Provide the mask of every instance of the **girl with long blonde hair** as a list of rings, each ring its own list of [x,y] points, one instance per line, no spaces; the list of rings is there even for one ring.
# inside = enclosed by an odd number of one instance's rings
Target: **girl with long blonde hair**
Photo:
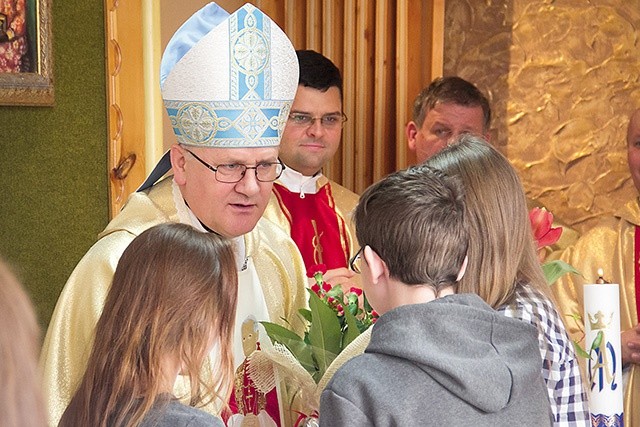
[[[575,350],[553,301],[538,258],[529,220],[525,193],[516,171],[504,156],[480,137],[465,135],[427,161],[425,165],[438,169],[449,175],[458,175],[462,180],[465,191],[465,223],[469,232],[468,264],[466,273],[458,285],[458,292],[476,293],[490,305],[507,316],[517,318],[532,324],[538,329],[539,347],[542,359],[542,373],[547,385],[555,426],[589,426],[590,422],[586,396]]]
[[[172,393],[178,374],[187,376],[190,389],[190,406],[209,403],[216,398],[227,403],[233,377],[233,358],[231,346],[237,296],[237,275],[231,242],[213,233],[203,233],[186,224],[163,224],[148,229],[133,240],[120,258],[104,308],[96,327],[95,338],[86,371],[76,392],[61,419],[59,426],[180,426],[223,425],[221,420],[198,409],[181,404]],[[213,367],[206,363],[212,347],[219,353],[218,363]]]

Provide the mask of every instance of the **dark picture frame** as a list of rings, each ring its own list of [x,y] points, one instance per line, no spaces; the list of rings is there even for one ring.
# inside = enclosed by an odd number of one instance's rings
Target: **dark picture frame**
[[[0,9],[0,105],[25,106],[52,106],[54,102],[54,93],[52,65],[51,4],[51,0],[15,0],[15,5],[20,4],[20,11],[13,10],[8,13],[4,13]],[[23,20],[24,25],[11,25],[15,19]],[[16,34],[15,27],[23,30]]]

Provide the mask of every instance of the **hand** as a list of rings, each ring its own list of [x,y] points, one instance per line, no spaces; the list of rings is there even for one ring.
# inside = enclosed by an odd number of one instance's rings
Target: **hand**
[[[356,273],[347,268],[343,267],[329,270],[323,275],[325,282],[329,283],[333,285],[339,284],[343,284],[350,281],[350,280]]]
[[[621,333],[621,355],[623,366],[629,363],[640,364],[640,323],[628,330]]]
[[[349,291],[352,286],[361,287],[354,282],[354,276],[356,276],[356,273],[347,268],[343,267],[339,268],[328,270],[323,274],[324,281],[332,285],[340,284],[344,292]],[[314,278],[309,278],[308,281],[309,287],[316,283]]]

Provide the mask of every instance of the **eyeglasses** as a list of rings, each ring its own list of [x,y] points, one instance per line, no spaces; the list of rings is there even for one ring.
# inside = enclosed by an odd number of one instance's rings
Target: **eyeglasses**
[[[263,162],[259,163],[255,166],[249,166],[242,164],[223,164],[215,166],[210,165],[188,149],[183,148],[189,153],[205,167],[214,172],[216,180],[223,183],[236,183],[242,180],[245,175],[247,170],[251,169],[255,170],[256,179],[260,182],[270,182],[274,181],[280,177],[285,167],[278,158],[278,162]]]
[[[314,117],[308,114],[298,113],[291,113],[289,116],[289,123],[299,127],[310,127],[319,119],[322,126],[327,129],[334,129],[341,128],[347,119],[346,115],[343,113],[338,114],[338,113],[327,114],[320,117]]]
[[[349,265],[350,269],[356,273],[360,274],[361,273],[362,253],[364,247],[365,246],[361,247],[349,261]]]

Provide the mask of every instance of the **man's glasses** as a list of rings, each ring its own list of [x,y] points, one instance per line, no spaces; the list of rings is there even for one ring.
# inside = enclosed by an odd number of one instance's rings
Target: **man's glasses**
[[[263,162],[259,163],[255,166],[249,166],[242,164],[223,164],[215,166],[210,165],[188,149],[183,148],[189,153],[198,161],[210,170],[214,172],[216,180],[223,183],[236,183],[242,180],[247,170],[251,169],[255,170],[256,179],[261,182],[270,182],[274,181],[280,177],[284,168],[284,166],[279,159],[277,162]]]
[[[364,247],[363,245],[349,261],[349,265],[350,269],[356,273],[360,274],[361,273],[362,253]]]
[[[346,115],[343,113],[338,114],[338,113],[327,114],[320,117],[314,117],[308,114],[300,113],[291,113],[289,116],[289,123],[299,127],[309,127],[313,125],[317,119],[319,120],[322,126],[327,129],[334,129],[341,128],[347,119]]]

